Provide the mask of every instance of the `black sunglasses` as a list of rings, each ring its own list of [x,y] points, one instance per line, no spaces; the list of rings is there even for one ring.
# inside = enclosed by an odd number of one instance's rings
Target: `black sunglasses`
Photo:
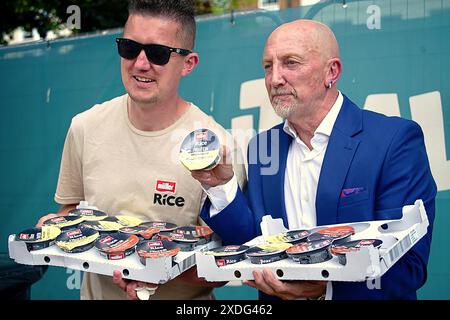
[[[142,44],[137,42],[130,39],[122,38],[115,38],[118,46],[118,52],[121,57],[128,60],[135,59],[143,49],[148,60],[153,63],[157,65],[163,65],[167,64],[170,58],[172,52],[185,56],[192,52],[186,49],[168,47],[168,46],[157,44]]]

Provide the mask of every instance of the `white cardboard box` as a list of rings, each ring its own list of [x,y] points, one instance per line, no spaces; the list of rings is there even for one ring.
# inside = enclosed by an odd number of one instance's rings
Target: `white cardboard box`
[[[378,238],[384,241],[380,248],[371,247],[362,247],[360,251],[348,253],[346,265],[340,264],[336,256],[325,262],[310,265],[296,263],[289,258],[268,264],[252,264],[248,258],[235,264],[217,267],[214,256],[200,252],[196,253],[198,277],[203,277],[208,281],[253,280],[252,271],[256,269],[269,269],[276,274],[280,280],[317,280],[340,281],[363,281],[380,277],[397,261],[420,239],[426,234],[429,223],[422,200],[417,200],[414,205],[404,206],[402,210],[403,214],[402,218],[398,220],[391,220],[373,221],[339,224],[354,226],[356,233],[351,239]],[[262,235],[246,243],[248,245],[253,245],[264,243],[264,238],[271,235],[277,234],[286,230],[283,225],[281,219],[273,219],[269,216],[264,216],[261,225]]]
[[[112,276],[114,270],[118,269],[122,271],[123,278],[128,279],[159,284],[162,284],[176,277],[183,272],[195,265],[196,252],[206,251],[212,248],[220,246],[220,241],[214,234],[212,240],[208,243],[198,247],[194,251],[184,252],[180,251],[172,262],[172,257],[163,257],[156,259],[147,259],[145,267],[141,262],[136,252],[125,258],[120,260],[109,260],[100,255],[95,247],[81,253],[67,253],[63,251],[55,245],[39,250],[29,252],[26,247],[26,243],[22,241],[15,241],[15,235],[9,235],[8,244],[10,258],[14,259],[17,263],[29,265],[47,265],[64,267],[94,273]]]

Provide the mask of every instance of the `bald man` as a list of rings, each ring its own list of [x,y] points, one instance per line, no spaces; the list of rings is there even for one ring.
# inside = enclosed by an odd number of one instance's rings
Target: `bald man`
[[[340,223],[402,218],[402,206],[413,204],[418,198],[424,201],[430,223],[427,234],[388,271],[381,278],[381,285],[373,290],[364,282],[280,281],[273,273],[263,267],[253,272],[254,280],[245,283],[260,290],[260,298],[305,299],[416,299],[416,292],[425,282],[435,207],[436,186],[430,170],[421,129],[415,122],[362,110],[337,89],[337,82],[342,71],[338,44],[333,33],[326,25],[310,20],[298,20],[280,26],[271,33],[264,48],[263,61],[266,88],[275,113],[284,118],[284,122],[258,135],[250,141],[248,153],[248,188],[244,194],[238,186],[231,165],[221,164],[213,170],[191,172],[192,176],[201,182],[208,195],[208,199],[202,209],[201,218],[223,238],[224,244],[241,244],[261,234],[260,223],[263,216],[269,214],[275,218],[282,218],[287,229],[309,229],[316,226]]]

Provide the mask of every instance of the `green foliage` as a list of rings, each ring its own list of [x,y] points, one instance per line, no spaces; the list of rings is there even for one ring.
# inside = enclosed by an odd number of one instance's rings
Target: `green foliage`
[[[128,2],[125,0],[0,0],[0,10],[2,17],[0,20],[0,44],[4,44],[3,35],[9,34],[18,27],[22,27],[26,31],[30,31],[35,27],[42,38],[45,38],[47,32],[51,30],[56,30],[65,25],[72,12],[67,13],[67,8],[72,5],[79,6],[81,13],[81,30],[76,29],[72,30],[75,33],[82,33],[121,27],[124,25],[128,14],[127,9]],[[257,0],[196,0],[196,14],[218,14],[228,12],[233,9],[234,10],[256,6]]]
[[[0,42],[3,41],[3,35],[11,33],[16,27],[23,27],[25,31],[31,31],[34,27],[43,38],[49,30],[56,30],[66,23],[72,12],[67,13],[67,8],[72,5],[76,5],[80,7],[81,15],[81,30],[74,29],[74,33],[93,31],[119,27],[123,26],[127,17],[127,1],[123,0],[37,0],[2,0],[0,3],[0,11],[2,15],[0,22],[0,33],[1,37]]]

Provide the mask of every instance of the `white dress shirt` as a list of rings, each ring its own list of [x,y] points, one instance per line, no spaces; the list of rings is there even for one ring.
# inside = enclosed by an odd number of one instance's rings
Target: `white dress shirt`
[[[315,202],[319,178],[324,157],[332,130],[343,103],[343,97],[340,91],[338,97],[330,110],[315,131],[310,143],[312,147],[311,151],[301,139],[290,125],[288,120],[285,120],[283,130],[293,138],[288,152],[285,175],[284,186],[284,198],[288,224],[287,228],[291,230],[296,229],[310,229],[316,226],[316,213]],[[210,215],[212,217],[217,214],[233,201],[236,195],[238,184],[234,176],[229,182],[224,185],[214,187],[204,188],[211,202]],[[327,288],[326,299],[331,299],[331,282],[329,282]]]
[[[309,150],[305,143],[301,140],[293,129],[289,126],[289,122],[285,120],[283,130],[288,134],[293,137],[288,153],[286,168],[284,186],[285,190],[285,204],[288,223],[287,229],[311,228],[316,226],[316,218],[315,201],[317,189],[321,168],[329,138],[335,122],[343,102],[343,97],[340,91],[338,97],[329,112],[315,131],[311,143],[313,150]],[[210,215],[212,217],[217,214],[232,202],[236,196],[238,184],[235,175],[228,183],[214,187],[203,187],[211,202]]]
[[[338,97],[330,110],[315,131],[310,143],[313,149],[309,150],[307,146],[299,137],[286,119],[283,129],[286,133],[293,137],[292,143],[289,148],[287,159],[284,184],[285,200],[285,206],[289,229],[312,228],[316,226],[316,213],[315,202],[319,178],[324,157],[332,130],[343,102],[343,97],[340,91]]]

